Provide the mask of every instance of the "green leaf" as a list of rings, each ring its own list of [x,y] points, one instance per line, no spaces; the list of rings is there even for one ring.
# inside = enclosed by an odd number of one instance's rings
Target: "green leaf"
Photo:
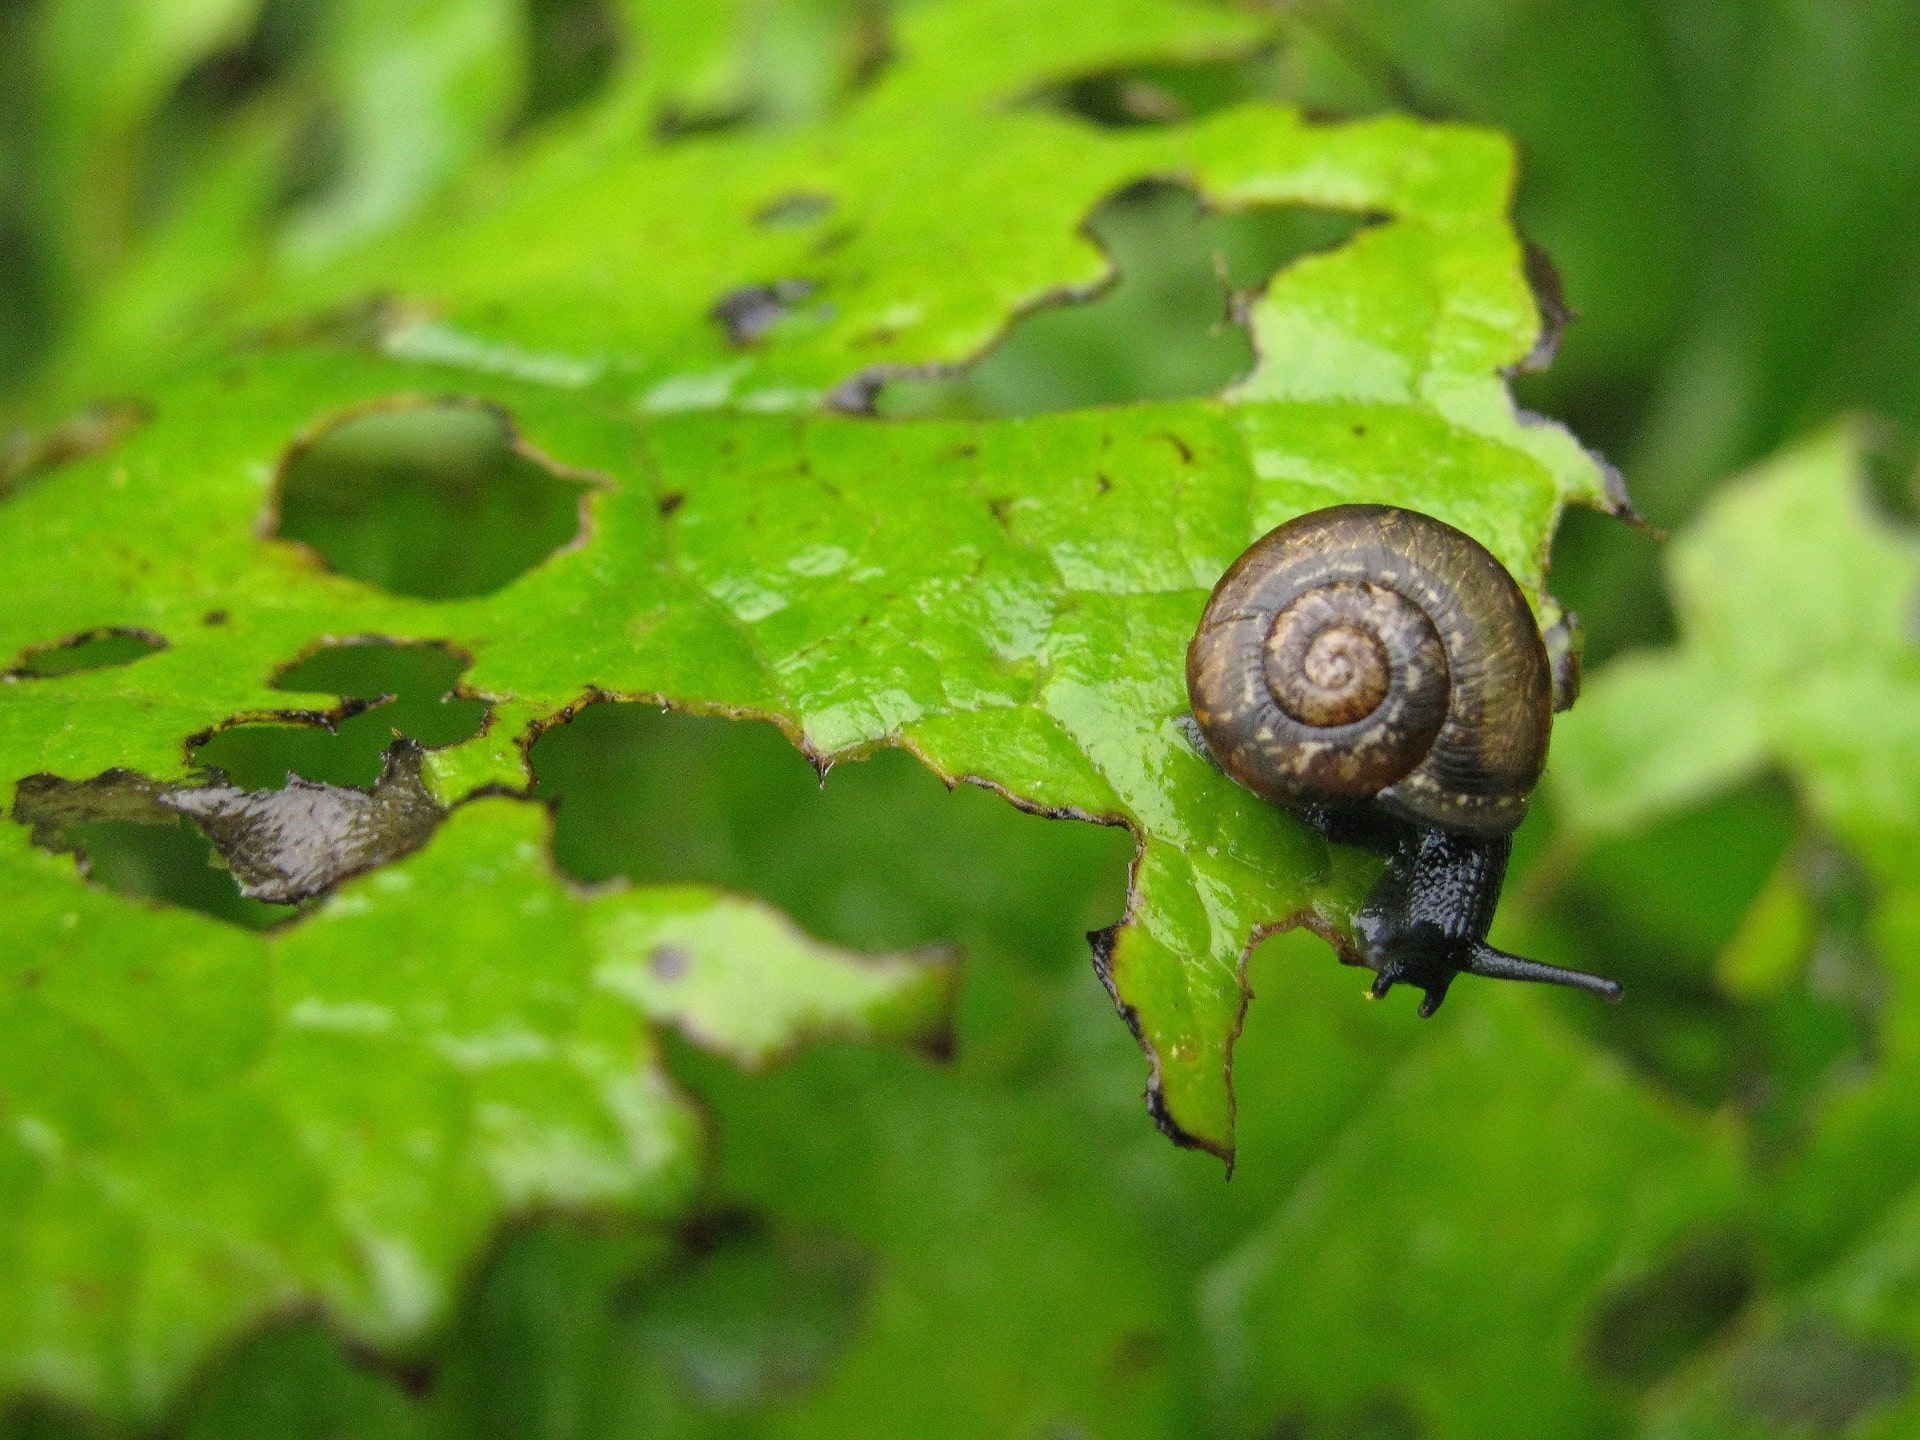
[[[1669,552],[1669,581],[1684,636],[1680,648],[1624,661],[1599,677],[1556,735],[1551,784],[1567,821],[1586,832],[1629,828],[1772,763],[1792,776],[1816,817],[1889,883],[1903,883],[1908,844],[1920,828],[1920,658],[1910,640],[1914,595],[1920,587],[1920,544],[1873,515],[1860,471],[1859,441],[1853,428],[1842,425],[1801,444],[1728,486]]]
[[[127,1415],[152,1414],[215,1342],[290,1306],[316,1304],[367,1345],[406,1344],[445,1319],[463,1273],[502,1215],[531,1206],[613,1205],[642,1214],[673,1215],[692,1195],[704,1148],[696,1116],[659,1067],[650,1017],[746,1064],[813,1035],[862,1034],[937,1040],[952,972],[921,957],[862,958],[808,941],[762,905],[691,887],[575,895],[556,881],[543,855],[541,813],[508,800],[462,806],[422,853],[341,888],[295,926],[261,938],[191,914],[151,910],[73,883],[70,863],[30,849],[23,830],[7,827],[3,886],[12,937],[0,1006],[7,1127],[0,1168],[7,1220],[0,1232],[0,1342],[5,1386]]]
[[[1227,782],[1186,739],[1182,656],[1209,587],[1252,538],[1296,513],[1343,500],[1391,501],[1435,514],[1485,541],[1540,603],[1547,542],[1564,503],[1620,507],[1600,468],[1563,430],[1516,413],[1504,376],[1533,349],[1541,323],[1506,214],[1515,162],[1498,135],[1398,118],[1321,126],[1277,105],[1229,106],[1192,124],[1105,132],[1036,98],[1074,77],[1137,61],[1204,59],[1257,43],[1260,23],[1213,7],[1138,0],[1071,8],[1041,27],[1005,0],[951,0],[908,10],[880,75],[810,128],[676,136],[582,125],[479,177],[429,225],[382,239],[313,274],[285,274],[248,304],[241,343],[218,337],[147,395],[152,418],[113,449],[22,482],[0,506],[0,558],[16,587],[0,625],[0,655],[27,656],[108,628],[152,634],[166,647],[122,665],[13,681],[0,699],[0,772],[81,781],[125,769],[188,809],[190,759],[211,731],[270,719],[339,724],[352,708],[336,694],[291,696],[275,682],[319,647],[367,637],[430,643],[470,659],[459,693],[491,704],[486,730],[425,757],[428,798],[453,816],[419,856],[370,874],[269,940],[216,932],[235,957],[283,952],[360,966],[339,907],[431,862],[455,834],[520,844],[530,823],[513,804],[471,796],[530,787],[525,746],[586,699],[619,695],[778,724],[821,767],[889,745],[1033,810],[1127,826],[1136,852],[1125,919],[1098,942],[1103,975],[1149,1055],[1154,1113],[1177,1139],[1232,1155],[1231,1049],[1245,1003],[1244,958],[1263,933],[1305,919],[1338,934],[1371,869]],[[1290,264],[1246,304],[1254,365],[1225,392],[1019,418],[905,422],[858,413],[904,367],[962,364],[987,348],[1015,314],[1100,281],[1108,267],[1079,227],[1099,203],[1144,179],[1173,176],[1217,210],[1300,207],[1377,220],[1340,247]],[[803,978],[737,919],[720,939],[687,930],[699,999],[669,1002],[648,965],[625,966],[625,998],[758,1057],[840,1014],[919,1027],[847,978]],[[140,1371],[94,1359],[61,1389],[146,1410],[206,1343],[322,1281],[274,1253],[268,1280],[210,1287],[178,1355]],[[503,1206],[534,1197],[492,1174],[409,1296],[334,1303],[383,1344],[415,1336]],[[522,918],[475,870],[449,908],[459,923],[411,931],[454,997],[482,989],[462,925],[510,938]],[[495,417],[469,463],[355,452],[356,426],[468,419]],[[33,855],[15,833],[23,906],[111,905],[132,934],[186,923],[83,892],[69,862]],[[436,534],[507,554],[503,535],[537,540],[501,576],[423,543]],[[757,1013],[705,981],[751,960],[770,966]],[[365,1097],[406,1086],[419,1057],[383,1058],[351,1073]],[[303,486],[316,464],[359,518],[316,520]],[[460,1154],[461,1115],[435,1110],[421,1141]],[[83,1100],[108,1081],[80,1082],[69,1035],[47,1062]],[[127,1192],[135,1223],[161,1207],[157,1182]],[[534,1118],[520,1138],[533,1154],[561,1126]],[[98,1353],[121,1354],[129,1334],[103,1323]],[[44,1223],[22,1219],[7,1243],[39,1245]],[[577,929],[600,903],[553,902]],[[40,1354],[33,1321],[11,1353]]]
[[[809,928],[871,927],[875,943],[943,933],[964,942],[970,960],[954,1064],[934,1068],[876,1047],[820,1047],[764,1078],[694,1055],[680,1064],[724,1135],[714,1208],[682,1238],[541,1229],[509,1245],[415,1399],[383,1379],[364,1428],[399,1407],[430,1434],[516,1433],[835,1436],[1260,1434],[1376,1422],[1388,1433],[1486,1433],[1456,1422],[1504,1402],[1511,1413],[1600,1418],[1617,1434],[1633,1402],[1587,1341],[1603,1313],[1616,1351],[1673,1315],[1693,1319],[1697,1289],[1656,1283],[1739,1215],[1742,1198],[1730,1126],[1701,1121],[1568,1035],[1536,992],[1419,1021],[1408,1007],[1368,1007],[1304,932],[1274,939],[1251,962],[1258,994],[1240,1044],[1243,1136],[1231,1185],[1205,1157],[1174,1150],[1141,1125],[1129,1089],[1139,1061],[1085,965],[1081,929],[1119,904],[1124,837],[1016,814],[976,789],[949,794],[899,753],[835,770],[822,794],[798,757],[762,730],[608,704],[542,739],[534,762],[558,798],[557,855],[595,858],[640,881],[677,874],[694,850],[716,874],[762,873]],[[185,1427],[204,1438],[268,1433],[296,1384],[318,1414],[377,1383],[306,1329],[252,1344]],[[1256,1276],[1292,1301],[1245,1330],[1221,1323],[1226,1293],[1262,1299]],[[1261,1379],[1262,1335],[1274,1327],[1289,1340],[1275,1383]],[[687,817],[670,844],[638,818],[666,809]],[[1358,1249],[1382,1268],[1355,1275],[1327,1257]],[[1357,1287],[1371,1306],[1364,1329],[1339,1309]],[[1646,1292],[1671,1302],[1648,1313],[1614,1299]]]
[[[1578,834],[1639,827],[1685,798],[1711,792],[1764,765],[1786,774],[1819,827],[1842,840],[1874,884],[1863,927],[1878,963],[1871,1061],[1827,1076],[1810,1130],[1774,1162],[1766,1221],[1769,1269],[1779,1284],[1742,1340],[1663,1400],[1648,1433],[1664,1436],[1802,1434],[1807,1426],[1891,1436],[1911,1427],[1915,1351],[1908,1244],[1920,1158],[1912,1139],[1911,1094],[1920,1074],[1920,1019],[1914,957],[1920,954],[1920,899],[1910,867],[1920,836],[1920,662],[1910,639],[1914,600],[1920,592],[1920,542],[1873,511],[1863,479],[1858,428],[1840,425],[1785,452],[1718,494],[1668,557],[1683,643],[1670,651],[1623,660],[1600,675],[1555,742],[1553,781],[1558,808]],[[1807,897],[1776,880],[1762,891],[1722,965],[1725,984],[1778,986],[1782,967],[1806,963]]]
[[[1203,1308],[1234,1434],[1261,1434],[1276,1411],[1331,1424],[1381,1407],[1409,1416],[1415,1433],[1464,1437],[1491,1433],[1516,1414],[1556,1435],[1617,1434],[1624,1406],[1597,1381],[1587,1354],[1597,1292],[1646,1270],[1680,1240],[1738,1216],[1746,1184],[1730,1134],[1669,1110],[1608,1061],[1554,1028],[1537,1004],[1503,996],[1483,1002],[1405,1062],[1262,1230],[1209,1276]]]

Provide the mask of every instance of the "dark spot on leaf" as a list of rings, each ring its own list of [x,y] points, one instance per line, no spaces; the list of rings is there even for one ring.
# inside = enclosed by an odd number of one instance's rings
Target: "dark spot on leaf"
[[[341,419],[290,452],[281,470],[274,530],[280,537],[309,545],[333,570],[392,592],[434,600],[490,594],[581,538],[587,478],[566,472],[519,443],[505,414],[490,406],[460,401],[401,402]]]
[[[1553,364],[1566,327],[1578,316],[1565,298],[1563,281],[1557,268],[1545,250],[1532,242],[1524,244],[1524,271],[1541,318],[1541,329],[1532,347],[1514,368],[1518,373],[1535,373],[1546,370]]]
[[[263,6],[254,24],[238,42],[212,52],[185,73],[167,103],[168,114],[157,128],[165,138],[174,127],[189,128],[197,121],[202,124],[247,102],[285,71],[304,38],[301,23],[292,17],[287,6]],[[150,157],[148,163],[163,163],[169,157]]]
[[[1214,212],[1187,186],[1153,180],[1132,186],[1097,207],[1085,225],[1114,265],[1109,277],[1085,289],[1039,297],[981,356],[964,366],[872,367],[840,383],[828,403],[842,411],[891,417],[995,418],[1031,415],[1075,408],[1214,395],[1249,374],[1257,359],[1244,315],[1246,298],[1263,290],[1276,272],[1304,256],[1343,243],[1371,217],[1304,206],[1261,206]]]
[[[207,612],[202,618],[202,623],[209,627],[217,627],[226,625],[229,620],[229,613],[223,609],[215,609]]]
[[[682,947],[664,943],[654,949],[649,958],[649,967],[656,977],[665,981],[672,981],[684,977],[691,964],[691,955]]]
[[[704,1249],[687,1266],[652,1285],[640,1302],[633,1323],[649,1354],[662,1358],[677,1384],[703,1409],[739,1412],[802,1386],[824,1372],[855,1334],[868,1286],[870,1267],[855,1250],[826,1236],[761,1233],[728,1235]]]
[[[28,649],[0,679],[37,679],[126,665],[167,648],[167,641],[152,632],[130,627],[117,627],[91,631],[52,643]]]
[[[1169,1348],[1167,1337],[1161,1332],[1145,1329],[1125,1331],[1115,1343],[1111,1359],[1111,1368],[1122,1379],[1133,1379],[1166,1365]]]
[[[525,56],[524,107],[516,126],[521,129],[583,104],[605,88],[619,57],[622,36],[618,15],[609,0],[528,0],[525,12]]]
[[[1085,74],[1046,87],[1031,97],[1033,102],[1070,114],[1104,128],[1120,129],[1184,123],[1249,100],[1281,97],[1283,76],[1276,47],[1264,46],[1250,52],[1208,59],[1147,62]]]
[[[1745,1306],[1757,1287],[1757,1268],[1751,1245],[1739,1234],[1719,1232],[1689,1238],[1646,1274],[1605,1297],[1590,1324],[1584,1349],[1589,1363],[1603,1375],[1644,1389],[1657,1384],[1723,1331]]]
[[[41,431],[15,431],[0,440],[0,499],[33,477],[76,460],[104,452],[120,443],[148,418],[147,408],[130,402],[113,401],[97,403]]]
[[[833,227],[822,233],[811,249],[815,256],[827,256],[840,249],[850,242],[858,234],[858,227],[850,224],[841,224]]]
[[[484,728],[487,702],[457,694],[457,681],[470,662],[464,654],[443,643],[400,643],[376,637],[325,642],[274,676],[274,687],[289,692],[338,696],[348,703],[326,713],[292,712],[273,722],[249,722],[220,729],[193,746],[193,759],[245,790],[268,790],[283,786],[291,776],[338,786],[366,788],[375,784],[385,768],[387,752],[397,735],[430,749],[468,740]]]
[[[1183,464],[1191,464],[1194,459],[1194,452],[1191,446],[1179,435],[1170,431],[1158,433],[1157,438],[1165,439],[1172,447],[1180,458]]]
[[[1363,424],[1356,424],[1351,427],[1353,435],[1357,438],[1364,438],[1368,432],[1367,427]]]
[[[848,93],[856,93],[873,85],[896,57],[889,23],[889,6],[886,0],[855,0],[849,39]]]
[[[685,106],[673,101],[662,107],[655,120],[653,131],[655,138],[664,142],[674,142],[718,136],[746,126],[757,118],[757,108],[750,100],[734,104],[709,107]]]
[[[1428,1430],[1412,1407],[1391,1390],[1382,1390],[1326,1415],[1294,1413],[1273,1428],[1273,1440],[1421,1440]]]
[[[1112,481],[1104,474],[1099,474],[1097,478],[1097,492],[1103,495],[1108,493],[1113,489]]]
[[[1012,496],[990,497],[987,502],[988,507],[996,522],[1004,528],[1010,528],[1011,508],[1015,502]]]
[[[795,305],[813,295],[818,287],[807,279],[788,278],[769,283],[742,286],[730,292],[713,306],[710,315],[725,330],[730,344],[740,348],[757,343],[788,315]]]
[[[75,782],[48,775],[27,776],[17,788],[13,819],[32,828],[35,843],[58,853],[77,850],[74,827],[101,821],[163,826],[184,815],[198,826],[247,898],[282,905],[317,896],[347,878],[412,853],[426,843],[445,814],[426,792],[420,777],[421,748],[403,740],[392,747],[381,780],[369,791],[294,780],[281,790],[247,791],[231,786],[168,785],[125,771],[111,771],[90,781]]]
[[[1780,1426],[1804,1426],[1823,1433],[1840,1433],[1870,1412],[1901,1399],[1912,1386],[1914,1359],[1905,1346],[1856,1338],[1820,1319],[1806,1318],[1740,1351],[1733,1362],[1731,1389],[1735,1405],[1748,1414]]]
[[[949,382],[964,373],[962,367],[930,363],[923,365],[880,365],[859,371],[836,385],[825,398],[825,407],[838,413],[867,416],[877,415],[879,398],[884,388],[895,382],[923,382],[934,384]]]
[[[264,347],[305,344],[326,344],[358,349],[383,350],[397,333],[432,318],[428,313],[394,295],[379,292],[362,296],[318,312],[251,330],[246,335],[247,343]]]
[[[666,492],[660,496],[657,502],[658,513],[664,518],[670,517],[679,510],[685,502],[686,496],[681,492]]]
[[[1421,1440],[1429,1432],[1408,1402],[1398,1394],[1388,1391],[1367,1396],[1329,1415],[1317,1416],[1298,1414],[1287,1417],[1272,1432],[1273,1440]]]
[[[796,191],[780,196],[762,207],[754,216],[756,223],[773,228],[800,227],[815,223],[831,213],[835,205],[832,197],[816,192]]]

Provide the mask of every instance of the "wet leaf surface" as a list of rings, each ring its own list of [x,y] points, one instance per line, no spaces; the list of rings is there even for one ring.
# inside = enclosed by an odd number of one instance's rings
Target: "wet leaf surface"
[[[1078,75],[1203,62],[1261,39],[1254,18],[1153,0],[1074,8],[1042,28],[995,0],[952,0],[901,15],[891,54],[812,124],[738,129],[600,124],[534,145],[422,227],[342,250],[424,184],[367,131],[371,93],[345,116],[363,182],[306,213],[296,251],[339,258],[285,274],[239,304],[244,332],[151,386],[149,423],[0,499],[0,561],[16,579],[0,654],[25,655],[103,629],[153,632],[169,646],[132,664],[10,683],[0,695],[0,766],[9,782],[138,774],[221,843],[241,880],[269,899],[327,890],[339,871],[290,880],[282,846],[250,860],[233,834],[296,804],[362,810],[383,794],[301,780],[178,788],[239,735],[279,720],[381,714],[333,679],[291,694],[289,665],[336,641],[383,639],[464,656],[459,699],[489,707],[479,735],[421,735],[420,797],[449,816],[416,853],[358,877],[267,938],[102,893],[5,826],[12,904],[46,929],[44,974],[20,989],[23,1078],[2,1087],[18,1117],[0,1174],[20,1188],[0,1241],[22,1255],[18,1328],[0,1347],[11,1385],[148,1414],[214,1343],[268,1312],[315,1297],[368,1344],[409,1344],[445,1313],[449,1288],[504,1213],[525,1203],[600,1200],[666,1211],[683,1196],[695,1143],[661,1073],[517,1013],[551,1003],[524,967],[584,995],[569,1019],[639,1047],[643,1015],[756,1064],[812,1033],[931,1034],[944,969],[868,967],[816,949],[746,902],[663,889],[579,898],[551,876],[528,802],[475,796],[530,789],[526,747],[585,702],[614,696],[772,722],[821,767],[890,745],[1034,811],[1126,826],[1135,850],[1125,915],[1103,944],[1104,974],[1147,1051],[1155,1116],[1179,1139],[1232,1155],[1231,1048],[1244,1011],[1243,961],[1260,934],[1304,918],[1339,934],[1370,867],[1231,786],[1187,741],[1181,657],[1207,591],[1235,554],[1276,522],[1337,500],[1382,500],[1432,512],[1486,542],[1541,603],[1545,550],[1563,504],[1612,505],[1604,472],[1563,430],[1516,414],[1504,377],[1537,343],[1541,321],[1505,211],[1515,162],[1497,135],[1397,118],[1318,126],[1277,105],[1225,106],[1186,123],[1107,129],[1024,98]],[[1242,286],[1251,367],[1220,394],[937,421],[836,413],[828,400],[907,368],[970,362],[1024,312],[1103,283],[1110,262],[1082,227],[1108,197],[1170,175],[1214,212],[1276,207],[1377,222]],[[257,998],[230,1015],[214,990],[188,998],[245,1034],[170,1125],[203,1140],[134,1122],[159,1061],[89,1048],[139,1017],[90,978],[131,950],[171,985],[217,957]],[[665,19],[649,79],[610,87],[606,116],[711,114],[784,102],[701,70],[698,21]],[[413,412],[493,418],[510,460],[423,470],[398,438],[357,428]],[[217,1105],[258,1108],[259,1147],[177,1170],[177,1158],[250,1132]],[[470,52],[452,46],[421,74],[420,104],[446,97]],[[447,1029],[447,1017],[494,995],[501,1029]],[[63,1297],[75,1279],[131,1299],[82,1314]],[[233,1275],[209,1286],[178,1278],[205,1244]],[[88,995],[86,1027],[42,1015],[53,993]],[[329,439],[388,447],[314,474]],[[419,1032],[398,1018],[385,984],[415,987]],[[451,167],[471,133],[455,129],[420,163]],[[528,541],[509,565],[482,532],[505,526]],[[234,1175],[207,1220],[196,1213],[220,1164]],[[372,1116],[373,1096],[418,1089],[418,1104]],[[89,1184],[120,1166],[109,1220]],[[513,1071],[499,1104],[470,1075]],[[470,94],[498,95],[483,65]]]

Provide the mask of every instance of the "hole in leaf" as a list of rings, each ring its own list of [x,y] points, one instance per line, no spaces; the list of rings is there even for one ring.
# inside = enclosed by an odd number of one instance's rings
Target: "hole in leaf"
[[[1867,494],[1887,522],[1910,531],[1920,523],[1920,431],[1881,419],[1864,419],[1856,423],[1863,440],[1860,453]]]
[[[1095,71],[1042,88],[1030,100],[1108,129],[1188,123],[1242,103],[1265,101],[1295,104],[1312,116],[1353,116],[1390,108],[1407,108],[1405,97],[1353,59],[1329,33],[1310,24],[1282,16],[1279,41],[1238,53],[1204,59],[1166,59]]]
[[[1270,46],[1251,53],[1205,60],[1152,62],[1090,73],[1042,89],[1034,97],[1035,102],[1073,114],[1108,129],[1183,123],[1250,100],[1275,98],[1284,92],[1279,50]]]
[[[314,724],[250,723],[220,730],[193,748],[195,763],[215,769],[244,791],[279,789],[292,776],[338,786],[370,788],[378,781],[396,734],[431,749],[458,743],[481,733],[488,709],[486,702],[454,695],[456,682],[469,663],[465,656],[445,644],[402,644],[384,640],[359,640],[326,645],[281,672],[273,682],[276,689],[372,702],[326,727]]]
[[[1341,244],[1367,221],[1365,217],[1304,206],[1264,206],[1211,212],[1191,188],[1161,181],[1132,186],[1093,211],[1086,228],[1115,266],[1116,278],[1091,296],[1047,304],[1016,319],[1000,342],[956,374],[859,376],[836,392],[834,404],[891,418],[985,418],[1029,415],[1087,406],[1194,397],[1218,393],[1251,372],[1257,355],[1239,310],[1245,298],[1263,289],[1279,269],[1308,254]]]
[[[525,128],[584,103],[600,92],[610,79],[622,45],[619,21],[608,0],[528,0],[526,16],[527,47],[524,109],[518,125]]]
[[[1723,1331],[1747,1303],[1757,1288],[1757,1268],[1751,1245],[1740,1235],[1722,1232],[1694,1237],[1681,1245],[1649,1273],[1604,1300],[1590,1327],[1585,1350],[1592,1366],[1609,1377],[1643,1389],[1657,1384]]]
[[[299,913],[293,904],[270,904],[244,896],[207,838],[183,817],[164,825],[109,820],[78,823],[63,832],[87,878],[114,892],[193,910],[247,929],[264,929],[284,922]]]
[[[756,223],[773,228],[802,227],[815,223],[829,215],[835,206],[830,196],[814,192],[798,191],[781,196],[762,207],[755,215]]]
[[[704,75],[687,77],[697,86],[704,83],[705,94],[670,98],[657,115],[654,134],[664,141],[693,139],[742,126],[791,128],[817,121],[876,80],[893,56],[886,0],[834,0],[830,3],[760,3],[738,7],[729,53],[713,55]]]
[[[582,532],[584,481],[554,468],[519,445],[506,416],[490,406],[447,400],[430,404],[401,404],[343,419],[291,453],[283,467],[278,496],[276,534],[309,545],[333,570],[392,592],[431,600],[490,594],[578,539]]]
[[[1742,1351],[1734,1364],[1732,1391],[1736,1406],[1753,1416],[1783,1426],[1805,1426],[1822,1433],[1842,1433],[1867,1413],[1901,1399],[1911,1387],[1914,1361],[1902,1346],[1858,1339],[1820,1320],[1806,1319]]]
[[[133,628],[113,628],[93,631],[26,651],[12,670],[6,672],[7,678],[48,678],[85,671],[126,665],[167,648],[167,641],[151,632]]]
[[[1132,836],[1122,828],[1056,821],[1022,813],[985,789],[961,784],[953,792],[904,751],[884,750],[861,762],[835,765],[826,782],[773,725],[664,712],[647,705],[609,702],[584,706],[568,723],[547,728],[530,749],[536,796],[555,805],[553,855],[560,870],[586,883],[623,877],[638,883],[704,882],[760,895],[821,939],[874,951],[958,940],[1033,954],[1036,936],[1060,936],[1064,953],[1085,956],[1084,932],[1117,919],[1122,910]],[[1094,895],[1084,913],[1062,913],[1056,897]]]

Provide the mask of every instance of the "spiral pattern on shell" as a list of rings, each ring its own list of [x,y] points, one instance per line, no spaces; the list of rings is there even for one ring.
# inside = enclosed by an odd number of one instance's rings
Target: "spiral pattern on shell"
[[[1551,718],[1551,671],[1544,643],[1522,592],[1500,562],[1472,538],[1430,516],[1385,505],[1341,505],[1307,514],[1276,528],[1240,557],[1216,586],[1188,653],[1187,674],[1192,710],[1215,757],[1232,777],[1267,798],[1293,806],[1377,801],[1406,818],[1466,833],[1496,835],[1517,827],[1545,761]]]

